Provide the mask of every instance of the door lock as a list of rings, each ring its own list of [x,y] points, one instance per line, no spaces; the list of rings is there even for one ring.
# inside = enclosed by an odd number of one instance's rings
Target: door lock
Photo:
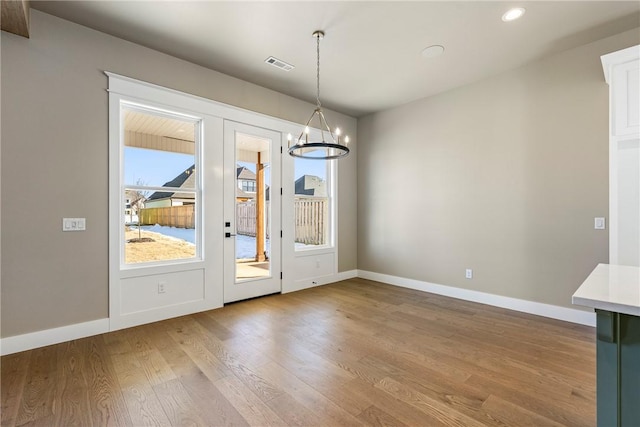
[[[236,234],[233,234],[229,232],[225,232],[225,238],[229,238],[233,236],[236,236]]]

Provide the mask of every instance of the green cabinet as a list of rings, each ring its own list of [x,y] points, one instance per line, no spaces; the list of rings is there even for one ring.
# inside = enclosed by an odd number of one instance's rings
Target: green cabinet
[[[597,427],[640,427],[640,317],[597,309]]]

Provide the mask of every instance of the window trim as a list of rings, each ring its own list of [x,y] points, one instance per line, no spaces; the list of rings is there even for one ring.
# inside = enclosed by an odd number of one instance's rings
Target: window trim
[[[337,159],[331,160],[312,160],[315,161],[322,161],[326,162],[327,174],[326,180],[327,184],[328,214],[329,225],[328,223],[327,237],[328,243],[311,247],[295,248],[295,228],[294,231],[294,254],[301,254],[308,255],[312,253],[322,254],[337,251],[336,239],[337,225],[337,203],[335,203],[337,196],[337,188],[335,184],[337,181]],[[298,158],[293,157],[294,182],[293,186],[294,190],[294,201],[296,196],[295,191],[295,162]],[[295,209],[294,211],[294,228],[295,226]]]
[[[221,240],[224,230],[224,220],[219,203],[223,190],[217,185],[222,178],[223,138],[224,122],[244,123],[281,132],[281,144],[282,148],[288,147],[287,135],[300,133],[300,123],[286,120],[226,104],[221,102],[106,71],[108,80],[109,108],[109,157],[108,161],[109,179],[109,241],[109,291],[109,327],[111,331],[168,318],[221,307],[224,299],[220,273],[223,269],[223,254]],[[118,250],[121,210],[119,170],[114,170],[114,165],[119,165],[121,153],[117,149],[120,140],[118,115],[120,100],[147,105],[155,105],[162,109],[174,109],[204,118],[202,156],[205,167],[201,167],[203,184],[202,208],[206,216],[202,221],[204,240],[202,248],[203,261],[157,266],[134,267],[126,270],[121,270]],[[282,244],[282,269],[284,273],[281,290],[285,293],[336,281],[341,277],[338,273],[338,241],[339,219],[337,213],[340,196],[338,184],[340,167],[336,167],[334,187],[333,226],[333,247],[328,249],[314,249],[295,254],[292,233],[286,229],[292,220],[292,210],[287,205],[293,194],[293,183],[292,158],[283,150],[281,166],[282,186],[284,190],[282,210],[282,223],[285,229]],[[202,298],[165,305],[158,305],[135,312],[127,311],[123,305],[123,299],[131,293],[132,281],[127,279],[153,279],[165,274],[188,272],[202,269],[203,275],[203,291]],[[330,255],[335,261],[332,273],[317,279],[298,274],[300,257],[320,255]],[[155,301],[155,284],[151,282],[151,300]],[[318,130],[311,129],[312,136]]]
[[[195,233],[195,256],[190,258],[151,261],[136,263],[126,263],[125,244],[126,246],[124,214],[120,216],[119,225],[119,269],[123,271],[175,265],[180,264],[190,264],[202,262],[204,258],[203,253],[203,218],[204,206],[202,196],[203,179],[202,174],[202,153],[203,117],[172,111],[149,101],[130,100],[125,97],[120,97],[119,104],[119,140],[118,144],[119,158],[119,181],[118,186],[120,193],[120,202],[126,199],[126,190],[133,190],[174,192],[191,193],[195,195],[196,224]],[[192,123],[194,127],[194,160],[196,176],[194,189],[184,189],[177,187],[149,186],[132,184],[128,185],[124,178],[125,146],[125,124],[124,115],[126,110]],[[124,212],[124,205],[119,209]]]

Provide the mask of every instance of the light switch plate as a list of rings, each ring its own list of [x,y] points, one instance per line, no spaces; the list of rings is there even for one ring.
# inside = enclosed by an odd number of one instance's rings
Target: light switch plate
[[[595,217],[594,220],[594,229],[601,230],[602,230],[606,229],[606,225],[605,218],[603,217]]]
[[[63,218],[62,225],[62,231],[86,231],[86,218]]]

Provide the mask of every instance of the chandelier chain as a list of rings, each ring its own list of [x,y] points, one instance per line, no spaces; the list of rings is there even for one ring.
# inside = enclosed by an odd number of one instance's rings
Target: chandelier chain
[[[320,95],[320,39],[321,39],[320,35],[316,35],[317,43],[317,100],[316,98],[318,108],[321,108]]]

